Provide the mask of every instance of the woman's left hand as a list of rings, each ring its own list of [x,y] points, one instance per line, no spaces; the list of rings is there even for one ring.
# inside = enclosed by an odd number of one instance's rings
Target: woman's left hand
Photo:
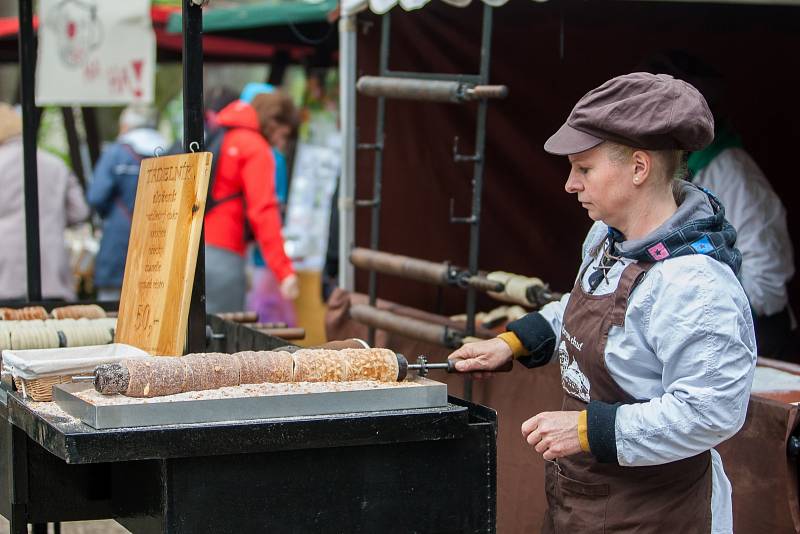
[[[578,423],[580,411],[559,411],[557,412],[542,412],[524,422],[521,427],[522,435],[530,445],[548,461],[582,452],[578,434]]]

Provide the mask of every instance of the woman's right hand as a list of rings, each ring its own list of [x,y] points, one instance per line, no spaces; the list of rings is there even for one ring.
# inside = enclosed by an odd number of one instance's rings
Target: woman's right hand
[[[455,367],[458,372],[471,373],[474,378],[487,378],[491,376],[493,371],[511,362],[513,356],[511,347],[506,342],[499,338],[494,338],[464,345],[448,356],[448,360],[455,360]]]
[[[279,290],[283,299],[291,301],[297,299],[300,291],[298,278],[296,274],[290,274],[280,283]]]

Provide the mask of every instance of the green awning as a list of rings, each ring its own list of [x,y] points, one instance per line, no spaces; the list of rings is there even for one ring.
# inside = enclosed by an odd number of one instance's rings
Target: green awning
[[[213,0],[211,6],[204,9],[203,18],[203,32],[216,32],[270,26],[279,26],[291,24],[313,23],[326,22],[328,13],[337,8],[338,0],[275,0],[271,1],[228,7],[213,8]],[[182,18],[180,13],[175,13],[170,18],[167,25],[167,33],[182,33]]]

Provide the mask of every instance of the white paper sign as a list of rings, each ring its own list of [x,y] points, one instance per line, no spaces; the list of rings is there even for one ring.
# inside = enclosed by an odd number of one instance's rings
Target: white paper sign
[[[338,152],[331,148],[300,143],[296,151],[284,233],[287,252],[297,270],[321,270],[324,265],[327,247],[332,194],[335,190],[340,169],[340,157]]]
[[[36,105],[123,105],[135,102],[152,103],[154,94],[156,43],[150,15],[150,0],[40,0],[40,16],[38,57],[36,79]]]

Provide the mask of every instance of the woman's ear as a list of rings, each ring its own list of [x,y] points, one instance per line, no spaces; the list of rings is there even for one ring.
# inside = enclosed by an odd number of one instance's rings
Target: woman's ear
[[[633,175],[632,180],[635,185],[641,185],[645,183],[651,173],[653,160],[652,156],[649,152],[641,150],[637,150],[632,154],[633,170]]]

